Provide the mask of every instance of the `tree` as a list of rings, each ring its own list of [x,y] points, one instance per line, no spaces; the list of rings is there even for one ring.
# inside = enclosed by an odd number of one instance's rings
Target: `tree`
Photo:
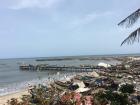
[[[124,25],[126,25],[127,28],[131,27],[138,19],[140,16],[140,9],[137,10],[123,20],[118,24],[119,26]],[[136,41],[140,42],[139,41],[140,31],[140,27],[138,28],[127,37],[121,44],[122,45],[126,43],[128,44],[132,44]]]

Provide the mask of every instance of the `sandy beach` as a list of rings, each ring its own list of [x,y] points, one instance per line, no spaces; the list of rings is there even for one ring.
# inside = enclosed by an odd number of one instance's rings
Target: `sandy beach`
[[[12,98],[16,98],[20,100],[20,99],[22,96],[23,95],[28,95],[29,94],[27,90],[22,90],[22,91],[10,94],[2,96],[0,96],[0,105],[8,105],[6,104],[7,100],[10,100]]]

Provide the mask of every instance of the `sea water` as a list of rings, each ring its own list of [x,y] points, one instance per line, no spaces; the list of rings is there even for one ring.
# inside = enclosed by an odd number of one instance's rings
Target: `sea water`
[[[77,73],[63,71],[59,73],[56,73],[59,71],[50,71],[52,70],[39,72],[35,71],[23,71],[19,69],[19,66],[23,64],[44,64],[57,65],[61,65],[76,66],[84,64],[91,65],[89,64],[96,65],[100,62],[104,62],[106,63],[113,64],[120,63],[119,61],[115,60],[108,60],[110,61],[102,60],[78,60],[80,59],[67,60],[63,59],[65,60],[55,61],[56,60],[50,61],[37,61],[35,60],[40,58],[19,58],[17,59],[1,59],[0,62],[0,96],[24,89],[30,84],[37,84],[46,82],[46,84],[50,82],[50,81],[64,79],[65,76],[72,76],[76,74]],[[90,56],[83,56],[86,57],[92,57]],[[92,56],[93,58],[96,56]],[[98,57],[100,57],[99,55]],[[57,75],[58,74],[60,75]]]

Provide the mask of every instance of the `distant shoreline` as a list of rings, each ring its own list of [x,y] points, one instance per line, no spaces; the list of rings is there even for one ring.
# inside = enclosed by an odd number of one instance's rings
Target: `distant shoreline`
[[[140,56],[140,53],[130,53],[128,54],[125,53],[121,54],[102,54],[88,55],[75,55],[61,56],[52,56],[44,57],[46,56],[42,57],[38,57],[40,56],[34,57],[21,57],[17,58],[19,57],[15,58],[0,58],[0,60],[4,60],[15,59],[26,59],[30,58],[28,59],[42,58],[55,58],[53,59],[58,58],[64,58],[71,57],[69,58],[82,57],[88,57],[86,56],[91,57],[95,57],[93,56],[100,57],[109,57],[113,56],[111,57],[116,56],[121,56],[119,57],[128,56]]]

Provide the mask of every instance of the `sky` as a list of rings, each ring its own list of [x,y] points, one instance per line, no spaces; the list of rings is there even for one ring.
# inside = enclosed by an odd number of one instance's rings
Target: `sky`
[[[120,46],[121,42],[135,29],[140,26],[140,20],[131,28],[120,27],[117,25],[120,21],[139,8],[140,0],[0,0],[0,58],[14,58],[35,57],[39,57],[62,56],[85,55],[92,55],[115,54],[136,53],[140,53],[140,43],[135,43],[132,45],[126,45]]]

